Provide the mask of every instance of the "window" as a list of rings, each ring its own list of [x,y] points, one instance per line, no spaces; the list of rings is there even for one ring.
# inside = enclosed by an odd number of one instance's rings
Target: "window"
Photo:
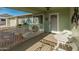
[[[37,23],[40,22],[38,23],[43,24],[43,16],[41,15],[37,16],[32,17],[34,18],[33,23]]]
[[[5,21],[5,19],[1,19],[1,21]]]
[[[32,24],[31,18],[28,18],[27,20],[27,24]]]
[[[33,23],[38,24],[38,17],[36,17],[38,16],[34,17]]]
[[[5,25],[6,23],[6,19],[0,19],[0,25]]]

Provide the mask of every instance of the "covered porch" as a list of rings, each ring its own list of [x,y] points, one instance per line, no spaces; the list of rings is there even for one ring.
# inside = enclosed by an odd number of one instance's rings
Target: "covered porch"
[[[64,30],[71,30],[72,28],[71,22],[71,18],[73,14],[74,11],[73,8],[63,7],[21,7],[23,8],[19,7],[11,7],[9,8],[23,11],[27,12],[26,11],[33,13],[32,14],[30,17],[26,18],[26,16],[20,16],[22,17],[18,16],[17,18],[15,17],[13,17],[13,21],[11,21],[11,26],[15,25],[17,27],[16,25],[18,24],[22,25],[21,24],[23,25],[23,23],[24,22],[20,20],[25,20],[28,22],[24,23],[24,25],[26,25],[28,24],[28,29],[26,28],[27,26],[24,26],[20,27],[19,25],[19,29],[22,30],[22,31],[21,31],[15,30],[16,28],[14,30],[15,33],[17,33],[17,31],[18,31],[18,34],[19,33],[21,32],[21,34],[24,33],[23,36],[24,38],[26,41],[21,44],[20,44],[16,46],[9,50],[13,51],[17,50],[18,51],[26,50],[27,51],[43,51],[43,50],[45,51],[56,50],[56,49],[58,46],[62,48],[66,49],[66,51],[71,51],[75,48],[77,49],[74,50],[78,50],[78,48],[76,47],[77,43],[75,46],[74,42],[76,43],[77,42],[78,44],[77,40],[74,41],[70,43],[70,45],[63,45],[63,46],[57,42],[56,38],[54,38],[54,36],[55,34],[50,32],[53,32],[51,31],[62,32]],[[9,20],[7,18],[7,25],[10,25],[8,24]],[[41,46],[43,46],[42,43],[45,43],[44,47]],[[24,32],[23,31],[24,30],[23,29],[28,31]],[[15,23],[12,22],[15,20]],[[55,47],[53,46],[58,45]],[[13,30],[12,28],[11,32]],[[42,41],[43,39],[44,41],[44,42]],[[30,39],[28,40],[25,39]],[[28,30],[29,29],[29,32]],[[73,46],[73,49],[72,48]]]
[[[21,10],[21,11],[25,11],[26,12],[27,11],[27,12],[31,12],[32,13],[32,17],[33,17],[34,22],[38,23],[39,22],[38,26],[40,27],[40,29],[42,29],[44,32],[51,32],[51,31],[63,31],[65,28],[66,30],[71,30],[72,27],[72,25],[71,25],[71,17],[74,11],[73,8],[65,7],[65,8],[64,7],[22,7],[23,8],[19,7],[17,8],[17,7],[12,7],[12,9]],[[38,20],[38,21],[37,20]],[[37,21],[37,22],[36,21]],[[33,25],[33,24],[32,24]]]
[[[44,32],[44,34],[42,32],[42,35],[46,34],[45,32],[46,32],[50,33],[44,36],[39,35],[39,36],[33,38],[31,39],[34,40],[33,39],[36,40],[36,41],[36,43],[34,43],[31,47],[27,46],[28,45],[30,45],[32,44],[28,44],[28,42],[26,44],[25,42],[26,45],[24,45],[23,44],[23,48],[27,51],[38,51],[36,50],[41,51],[37,49],[37,48],[41,46],[42,42],[41,44],[40,39],[41,41],[44,37],[49,36],[48,40],[50,37],[50,35],[52,31],[57,31],[70,30],[72,29],[71,20],[71,18],[74,12],[73,8],[69,8],[65,7],[66,8],[62,7],[57,7],[59,8],[55,7],[28,7],[24,8],[26,7],[22,8],[19,8],[13,7],[13,9],[24,11],[32,12],[33,21],[34,19],[36,21],[38,18],[38,22],[36,23],[40,22],[39,25],[40,23]],[[45,51],[48,50],[46,51],[50,51],[50,48],[52,47],[48,46],[44,45],[46,46],[42,48],[42,52],[43,50]],[[16,47],[12,50],[17,50],[18,48],[21,49],[20,46],[18,47]],[[34,42],[34,41],[29,40],[29,42]],[[70,47],[69,49],[71,50],[73,48]],[[26,48],[25,48],[25,46],[28,47],[30,48]],[[75,48],[76,48],[74,45],[72,46]],[[39,29],[41,29],[40,27]],[[52,35],[53,37],[53,34]]]

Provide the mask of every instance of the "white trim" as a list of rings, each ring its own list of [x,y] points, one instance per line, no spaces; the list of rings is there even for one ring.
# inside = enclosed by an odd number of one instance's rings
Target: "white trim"
[[[57,31],[59,31],[59,13],[51,13],[53,14],[49,14],[49,32],[50,30],[50,20],[51,22],[50,17],[52,15],[57,15]]]

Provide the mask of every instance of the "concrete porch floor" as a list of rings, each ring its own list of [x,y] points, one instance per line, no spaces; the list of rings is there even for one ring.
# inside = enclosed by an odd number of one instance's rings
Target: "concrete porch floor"
[[[41,33],[41,34],[33,38],[29,39],[26,41],[10,49],[9,51],[40,51],[39,47],[41,47],[42,43],[39,41],[41,40],[48,35],[52,33]],[[40,50],[43,51],[51,51],[51,46],[47,45],[43,45],[45,46]],[[75,49],[75,46],[72,44],[74,48]],[[72,41],[75,42],[76,44],[76,41]],[[73,50],[75,51],[77,50]]]
[[[42,43],[40,42],[39,41],[43,38],[49,34],[51,33],[43,33],[33,38],[29,39],[26,41],[10,49],[9,51],[37,51],[37,48],[41,46]],[[42,48],[42,51],[49,51],[50,50],[50,46],[46,45]]]

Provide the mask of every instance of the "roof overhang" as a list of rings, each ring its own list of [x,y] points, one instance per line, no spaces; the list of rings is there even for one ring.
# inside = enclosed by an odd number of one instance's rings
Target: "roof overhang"
[[[48,10],[46,8],[48,7],[9,7],[9,8],[18,10],[28,12],[37,13],[42,12]],[[66,8],[70,8],[68,7],[50,7],[50,10],[54,10],[58,9],[58,10]]]

